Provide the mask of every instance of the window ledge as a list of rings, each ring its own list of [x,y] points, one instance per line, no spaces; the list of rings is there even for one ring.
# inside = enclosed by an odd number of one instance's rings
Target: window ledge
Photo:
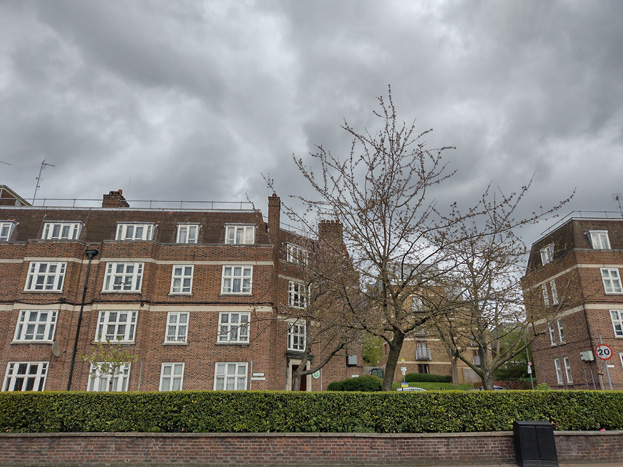
[[[193,295],[192,292],[172,292],[167,295],[171,296],[191,296]]]
[[[221,296],[251,296],[254,294],[250,293],[244,293],[226,292],[222,292],[218,295]]]
[[[10,342],[11,345],[24,344],[40,344],[49,345],[53,344],[53,340],[44,340],[46,341],[40,340],[14,340]]]
[[[93,340],[92,345],[97,345],[98,343],[108,345],[108,344],[113,345],[119,344],[124,345],[135,345],[135,341],[127,341],[111,340],[110,343],[108,341],[104,340],[105,341],[94,341]]]
[[[129,291],[111,290],[102,290],[101,293],[104,294],[115,294],[113,293],[122,294],[142,294],[142,292],[140,291]]]
[[[33,293],[37,294],[44,293],[54,293],[61,294],[64,292],[61,290],[25,290],[22,292],[27,293]]]
[[[250,345],[249,342],[216,342],[215,345],[228,346],[248,346]]]
[[[161,345],[168,346],[187,346],[188,344],[188,342],[176,342],[170,341],[172,342],[163,342],[163,344]]]

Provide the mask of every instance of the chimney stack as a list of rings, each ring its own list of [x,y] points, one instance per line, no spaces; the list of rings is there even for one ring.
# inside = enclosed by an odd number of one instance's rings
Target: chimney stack
[[[109,194],[104,194],[103,197],[102,208],[112,208],[129,207],[128,203],[125,199],[122,194],[122,190],[120,189],[116,191],[110,191]]]

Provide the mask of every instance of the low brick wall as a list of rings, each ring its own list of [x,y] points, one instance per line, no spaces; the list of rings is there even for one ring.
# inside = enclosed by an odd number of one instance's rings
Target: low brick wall
[[[399,434],[294,434],[216,434],[86,433],[12,434],[0,434],[0,466],[29,465],[45,466],[98,464],[103,465],[227,465],[384,465],[485,465],[516,464],[512,432],[489,433]],[[623,461],[623,431],[611,432],[556,432],[556,441],[560,463],[599,463]]]

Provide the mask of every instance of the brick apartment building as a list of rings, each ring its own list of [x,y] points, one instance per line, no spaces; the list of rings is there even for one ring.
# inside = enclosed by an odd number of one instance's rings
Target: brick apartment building
[[[275,194],[269,198],[268,223],[252,205],[247,209],[131,208],[120,190],[104,195],[101,207],[52,207],[32,206],[6,186],[0,186],[0,330],[0,368],[4,370],[1,390],[107,390],[111,384],[112,390],[289,390],[292,386],[292,373],[300,362],[308,323],[289,318],[292,308],[304,306],[305,291],[301,263],[312,240],[280,228],[280,200]],[[349,344],[317,374],[303,377],[301,390],[324,390],[330,382],[363,373],[361,344]],[[118,342],[137,358],[135,362],[122,366],[114,378],[103,374],[91,377],[91,364],[79,357],[93,351],[95,342]],[[341,225],[329,222],[320,223],[320,234],[341,238]]]
[[[623,218],[599,218],[567,217],[532,245],[526,272],[522,282],[528,316],[535,320],[535,328],[542,333],[532,345],[535,375],[539,383],[545,382],[553,388],[568,389],[610,389],[609,375],[613,390],[623,390],[623,290],[621,279],[623,268]],[[613,350],[612,358],[606,361],[596,357],[595,350],[600,343],[607,345]]]

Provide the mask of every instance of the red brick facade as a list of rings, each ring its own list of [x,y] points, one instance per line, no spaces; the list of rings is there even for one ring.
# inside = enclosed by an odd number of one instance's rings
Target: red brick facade
[[[527,313],[534,320],[538,331],[544,331],[533,344],[534,370],[538,382],[544,382],[554,388],[567,389],[610,389],[610,381],[614,390],[623,390],[623,292],[620,285],[623,272],[623,219],[593,219],[571,218],[532,245],[526,276],[522,280]],[[601,342],[613,349],[613,357],[606,362],[595,355],[595,349]],[[551,262],[547,257],[551,253]]]
[[[11,362],[45,362],[45,378],[40,374],[45,390],[67,390],[78,323],[82,314],[71,386],[71,390],[86,390],[90,380],[90,364],[79,357],[91,352],[100,331],[112,332],[137,359],[129,368],[127,390],[159,390],[163,363],[183,363],[182,390],[213,390],[217,363],[240,363],[240,387],[257,390],[284,390],[290,388],[290,372],[297,355],[287,351],[287,311],[288,284],[279,277],[301,275],[300,267],[287,262],[282,237],[313,241],[281,230],[279,220],[280,201],[275,195],[270,198],[268,224],[258,210],[187,210],[137,209],[130,207],[119,190],[104,196],[103,208],[64,208],[0,206],[0,222],[11,226],[9,239],[0,242],[0,329],[0,373],[3,391],[18,380],[18,387],[25,381],[22,373],[29,368],[10,367]],[[307,390],[324,390],[329,382],[363,373],[361,345],[352,345],[332,359],[317,378],[307,376]],[[234,343],[220,340],[219,316],[224,313],[247,314],[249,318],[249,338]],[[75,239],[43,239],[51,223],[80,223],[80,235]],[[141,223],[151,225],[152,239],[116,240],[118,223],[126,223],[135,229]],[[187,328],[179,340],[168,342],[167,330],[175,313],[187,313]],[[227,226],[254,231],[253,241],[245,244],[226,244]],[[240,271],[252,274],[247,289],[227,292],[224,276],[227,267],[233,290]],[[196,225],[196,243],[178,243],[179,225]],[[192,279],[189,290],[172,288],[175,267],[184,272],[181,280]],[[358,366],[346,366],[347,353],[358,356]],[[98,250],[89,266],[86,249]],[[44,274],[56,262],[63,271]],[[47,310],[47,321],[36,323],[32,321],[41,318]],[[128,312],[128,321],[121,321],[120,312]],[[39,263],[45,272],[30,270]],[[134,316],[134,332],[127,331]],[[30,370],[42,372],[42,367],[34,365]],[[27,322],[17,331],[20,318]],[[99,319],[107,320],[104,327],[99,327]],[[61,281],[63,286],[56,290],[55,281]],[[127,272],[125,264],[130,264],[133,273]],[[51,323],[52,312],[56,318],[55,327]],[[140,285],[130,285],[130,281],[140,281]],[[46,333],[54,327],[51,338]],[[114,271],[118,264],[122,272]]]

